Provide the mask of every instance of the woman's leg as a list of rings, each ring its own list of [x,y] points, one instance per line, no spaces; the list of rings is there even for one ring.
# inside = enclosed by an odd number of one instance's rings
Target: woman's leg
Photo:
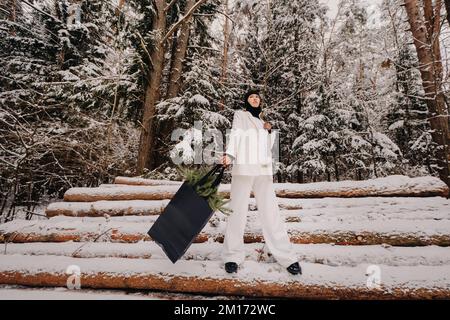
[[[247,219],[248,205],[254,176],[237,175],[233,175],[231,183],[230,202],[230,209],[233,210],[227,220],[222,255],[223,262],[235,262],[238,264],[242,263],[245,259],[244,242],[243,238]]]
[[[281,217],[271,175],[261,175],[255,177],[253,187],[254,194],[256,201],[258,212],[262,226],[264,239],[270,251],[279,264],[285,267],[289,266],[294,263],[299,261],[293,251],[293,247],[288,235],[284,219]]]

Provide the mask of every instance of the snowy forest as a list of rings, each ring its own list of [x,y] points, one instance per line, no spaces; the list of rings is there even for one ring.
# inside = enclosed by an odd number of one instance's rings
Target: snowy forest
[[[230,128],[234,110],[242,108],[242,96],[248,88],[259,88],[262,93],[262,105],[272,126],[279,130],[279,161],[274,181],[302,183],[325,181],[364,180],[398,174],[412,177],[430,175],[439,177],[449,186],[449,61],[450,1],[430,0],[388,0],[372,3],[359,0],[340,0],[332,13],[325,0],[0,0],[0,205],[3,221],[13,219],[15,206],[26,206],[30,212],[43,200],[61,197],[68,188],[80,186],[92,187],[110,181],[119,175],[177,180],[177,172],[170,156],[196,144],[207,145],[212,141],[195,139],[194,122],[201,121],[203,130],[214,129],[223,133]],[[176,127],[191,130],[181,141],[174,141],[170,135]],[[187,152],[184,156],[188,165],[194,155]]]

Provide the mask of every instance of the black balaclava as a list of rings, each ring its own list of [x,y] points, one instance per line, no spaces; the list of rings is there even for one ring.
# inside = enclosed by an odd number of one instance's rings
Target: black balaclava
[[[244,104],[245,110],[250,112],[253,116],[259,119],[259,116],[261,112],[261,101],[259,106],[255,108],[256,107],[251,106],[249,102],[248,103],[248,99],[252,94],[256,94],[260,97],[260,101],[261,99],[261,97],[258,90],[254,89],[249,89],[251,90],[248,90],[244,97]]]

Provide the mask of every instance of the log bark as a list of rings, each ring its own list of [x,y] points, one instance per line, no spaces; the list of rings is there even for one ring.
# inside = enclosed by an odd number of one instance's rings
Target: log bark
[[[406,290],[401,287],[395,288],[385,291],[377,289],[341,287],[335,287],[305,284],[300,282],[293,282],[288,285],[269,281],[247,282],[227,278],[221,279],[178,276],[163,276],[159,274],[135,274],[131,276],[123,275],[117,275],[100,272],[87,275],[81,274],[82,288],[99,289],[118,289],[153,290],[184,293],[218,295],[234,295],[250,297],[275,298],[320,299],[379,300],[394,300],[403,299],[420,300],[425,299],[434,300],[439,299],[446,300],[450,299],[450,290],[441,289],[433,289],[421,288]],[[20,285],[32,287],[62,287],[66,288],[68,276],[63,273],[41,272],[32,274],[21,271],[0,272],[0,283],[10,285]]]
[[[325,233],[320,233],[299,232],[294,230],[289,232],[291,242],[297,244],[306,244],[333,243],[337,245],[375,245],[388,244],[394,246],[427,246],[431,245],[446,246],[450,246],[450,235],[441,235],[423,236],[411,234],[384,234],[373,232],[361,232],[357,233],[348,231],[337,231]],[[0,242],[15,243],[50,242],[65,242],[69,241],[80,242],[88,242],[92,241],[126,243],[135,243],[141,241],[151,241],[151,238],[145,233],[123,233],[115,228],[100,236],[97,232],[86,232],[74,230],[68,230],[65,232],[56,232],[45,234],[40,234],[22,231],[6,233],[0,233]],[[223,243],[224,237],[222,233],[206,233],[202,232],[195,238],[194,243],[204,243],[209,241],[213,241]],[[244,243],[262,243],[264,239],[262,233],[245,233],[244,238]]]
[[[442,89],[443,70],[440,49],[440,43],[439,39],[440,31],[440,17],[442,1],[437,0],[433,6],[432,0],[423,0],[423,15],[419,7],[418,0],[404,0],[405,7],[415,46],[419,62],[419,69],[425,94],[433,140],[438,146],[436,154],[439,167],[439,177],[450,187],[450,152],[449,143],[450,139],[449,126],[449,117],[445,103],[445,98]]]
[[[249,279],[239,277],[230,277],[225,274],[212,276],[200,275],[195,273],[180,275],[165,269],[163,264],[159,267],[148,268],[148,271],[132,272],[122,269],[111,271],[107,262],[100,259],[96,259],[98,266],[95,270],[89,266],[89,259],[63,258],[56,259],[55,265],[50,268],[27,268],[29,264],[37,263],[41,257],[27,257],[23,263],[24,257],[11,257],[16,264],[14,267],[8,265],[2,266],[0,273],[0,284],[19,285],[39,287],[67,287],[70,275],[66,274],[66,268],[70,265],[80,265],[79,283],[81,288],[102,289],[119,289],[158,290],[183,293],[196,293],[222,295],[237,295],[249,297],[286,298],[359,299],[450,299],[450,290],[444,285],[429,288],[420,286],[420,279],[415,280],[412,285],[404,284],[398,281],[388,285],[381,284],[379,288],[368,288],[364,282],[358,285],[346,286],[345,282],[331,277],[329,268],[321,269],[305,280],[299,279],[295,281],[283,277],[280,281],[249,276]],[[184,269],[198,268],[198,263],[185,261],[179,261]],[[207,275],[216,264],[204,263]],[[391,266],[390,270],[398,275],[396,268]],[[349,277],[348,268],[343,272]],[[270,266],[263,266],[267,271]],[[276,274],[280,271],[271,271]],[[361,271],[356,268],[355,272]]]

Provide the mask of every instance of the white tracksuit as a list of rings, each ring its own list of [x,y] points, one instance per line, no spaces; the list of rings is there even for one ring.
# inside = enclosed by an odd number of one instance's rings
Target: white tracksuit
[[[230,208],[232,212],[228,218],[225,233],[222,255],[223,262],[235,262],[241,265],[245,258],[244,243],[243,238],[246,224],[250,194],[252,190],[256,201],[260,221],[265,242],[269,250],[279,264],[286,267],[298,261],[289,238],[284,220],[280,214],[274,188],[272,175],[273,169],[271,148],[274,142],[274,131],[270,135],[263,127],[264,122],[252,116],[250,112],[243,110],[237,110],[234,115],[232,128],[227,147],[225,153],[231,156],[233,160],[230,201]],[[258,154],[262,155],[253,161],[252,155]]]

